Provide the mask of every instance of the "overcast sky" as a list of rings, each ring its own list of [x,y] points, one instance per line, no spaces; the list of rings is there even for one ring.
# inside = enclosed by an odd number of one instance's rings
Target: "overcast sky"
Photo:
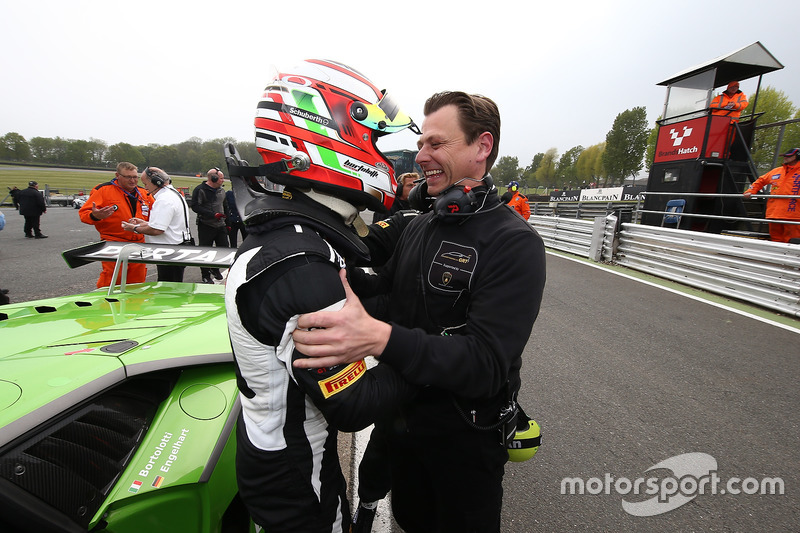
[[[279,1],[228,0],[217,2],[167,0],[122,2],[110,0],[4,0],[0,6],[3,51],[0,55],[0,135],[13,131],[26,137],[96,138],[111,144],[174,144],[195,136],[205,140],[227,136],[252,142],[254,110],[274,64],[284,70],[304,58],[326,58],[348,64],[394,94],[406,111],[421,125],[424,100],[434,92],[447,89],[481,93],[497,101],[503,120],[500,155],[516,156],[525,167],[536,153],[555,147],[560,154],[577,144],[586,147],[603,141],[617,114],[636,106],[646,106],[651,123],[661,114],[666,90],[656,84],[681,71],[759,41],[786,67],[764,76],[763,84],[782,90],[796,105],[800,105],[800,49],[797,0],[554,1],[407,0],[396,2],[331,0]],[[416,137],[406,131],[380,140],[380,149],[415,148]],[[741,89],[750,95],[756,87],[755,79],[742,82]]]

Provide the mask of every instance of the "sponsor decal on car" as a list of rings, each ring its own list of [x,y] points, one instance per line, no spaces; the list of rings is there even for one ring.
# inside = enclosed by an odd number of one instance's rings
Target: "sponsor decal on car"
[[[184,428],[179,436],[173,441],[173,434],[170,432],[165,432],[163,436],[148,459],[148,463],[139,472],[139,476],[148,477],[150,473],[160,462],[163,458],[164,463],[159,465],[156,471],[168,472],[175,462],[187,437],[189,430]]]

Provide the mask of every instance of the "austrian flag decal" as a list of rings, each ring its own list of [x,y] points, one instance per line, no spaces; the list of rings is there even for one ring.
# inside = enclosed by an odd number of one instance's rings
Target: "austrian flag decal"
[[[331,377],[318,382],[323,395],[326,399],[344,390],[358,380],[363,375],[366,370],[366,364],[363,360],[358,362],[347,365],[342,371]]]

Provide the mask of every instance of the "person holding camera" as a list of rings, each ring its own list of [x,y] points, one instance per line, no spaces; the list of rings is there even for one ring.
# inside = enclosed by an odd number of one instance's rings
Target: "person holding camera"
[[[78,212],[81,222],[95,226],[103,241],[144,243],[144,235],[125,231],[120,223],[135,218],[149,221],[150,211],[155,199],[143,188],[138,186],[138,168],[130,162],[120,162],[117,166],[115,177],[109,182],[102,183],[93,188],[87,200]],[[126,283],[141,283],[145,281],[147,270],[146,265],[141,263],[128,263]],[[105,260],[102,264],[102,270],[97,283],[97,288],[111,285],[115,262]]]
[[[190,241],[191,234],[188,222],[188,207],[182,194],[171,185],[171,178],[162,169],[155,167],[148,167],[141,175],[142,184],[155,200],[151,211],[149,220],[134,218],[122,222],[123,230],[145,235],[145,243],[177,245]],[[185,266],[157,264],[158,281],[183,282]]]
[[[192,200],[192,210],[197,213],[198,239],[198,246],[229,247],[225,210],[225,193],[222,187],[225,181],[223,172],[216,167],[207,171],[207,180],[193,189]],[[222,281],[222,276],[219,269],[201,268],[202,279],[203,283],[214,284],[213,278]]]

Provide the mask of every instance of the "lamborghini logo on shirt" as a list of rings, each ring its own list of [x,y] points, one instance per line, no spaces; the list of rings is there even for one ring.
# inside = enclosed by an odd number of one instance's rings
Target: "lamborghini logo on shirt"
[[[360,361],[347,365],[342,371],[331,377],[320,381],[319,385],[323,395],[326,399],[344,390],[358,380],[364,373],[367,370],[365,361]]]
[[[478,258],[477,250],[470,246],[448,241],[442,241],[437,252],[432,261],[428,274],[428,283],[435,288],[454,293],[469,289]]]

